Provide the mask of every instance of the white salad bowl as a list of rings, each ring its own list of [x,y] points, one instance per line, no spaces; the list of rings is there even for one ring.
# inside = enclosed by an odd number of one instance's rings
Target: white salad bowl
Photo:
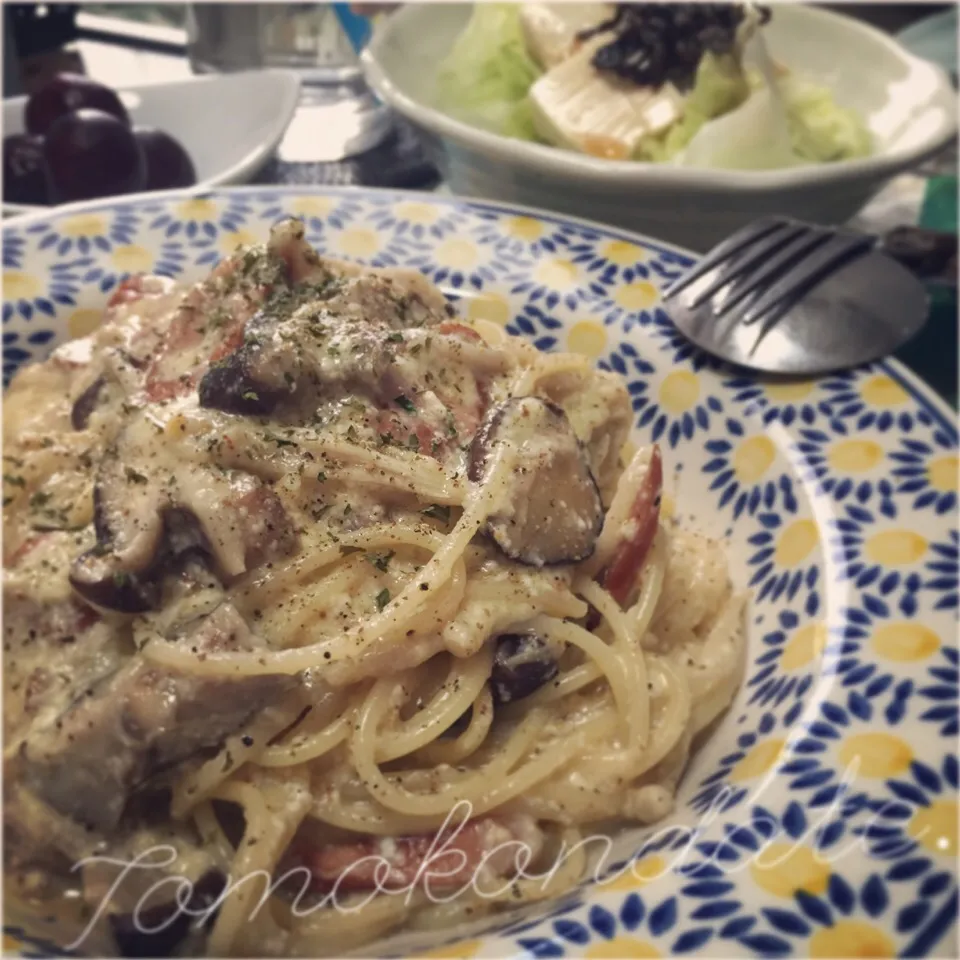
[[[153,127],[167,132],[183,145],[195,166],[198,189],[247,182],[268,160],[282,138],[297,108],[301,80],[295,71],[272,69],[192,78],[176,82],[120,88],[117,92],[128,111],[134,125]],[[23,132],[26,96],[3,100],[2,126],[5,135]],[[14,215],[39,211],[42,207],[4,203],[4,213]]]
[[[890,37],[849,17],[796,4],[777,4],[765,32],[771,55],[793,72],[829,87],[839,104],[858,111],[874,138],[875,152],[867,158],[778,170],[746,171],[702,169],[672,165],[606,160],[498,135],[457,120],[436,108],[436,70],[470,17],[470,4],[408,5],[381,24],[361,58],[369,84],[387,102],[428,135],[451,189],[457,194],[510,201],[552,209],[642,231],[694,249],[705,249],[751,220],[772,213],[825,223],[839,223],[848,219],[893,176],[939,150],[957,132],[957,96],[943,70],[909,54]]]

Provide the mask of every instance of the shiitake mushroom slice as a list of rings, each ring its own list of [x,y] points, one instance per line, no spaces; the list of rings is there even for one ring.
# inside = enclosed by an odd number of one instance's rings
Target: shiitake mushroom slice
[[[486,532],[509,559],[535,566],[580,562],[592,554],[602,527],[604,514],[600,493],[585,451],[563,409],[539,397],[510,398],[491,409],[474,438],[470,451],[469,476],[475,483],[482,480],[495,448],[501,444],[508,444],[511,467],[508,482],[510,488],[506,504],[488,518]]]
[[[107,385],[105,377],[100,376],[89,385],[76,399],[71,410],[71,425],[76,430],[86,429],[92,414],[100,402]]]
[[[203,376],[198,386],[198,398],[201,407],[220,410],[230,413],[250,415],[266,415],[272,413],[282,398],[289,393],[289,389],[278,390],[258,376],[257,361],[258,348],[244,346],[210,367]]]
[[[544,639],[532,631],[520,633],[504,634],[498,636],[490,678],[490,691],[495,704],[500,705],[512,702],[528,696],[555,678],[559,669],[554,652]]]

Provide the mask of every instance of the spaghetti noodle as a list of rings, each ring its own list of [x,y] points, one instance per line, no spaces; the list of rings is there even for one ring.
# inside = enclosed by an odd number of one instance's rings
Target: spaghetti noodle
[[[728,705],[737,686],[743,649],[743,597],[732,590],[721,546],[659,518],[662,461],[653,446],[620,463],[632,415],[620,378],[571,355],[544,355],[488,323],[466,324],[418,273],[363,270],[316,256],[293,221],[277,226],[267,245],[240,250],[186,293],[158,278],[135,278],[115,295],[97,332],[17,375],[5,402],[5,690],[7,874],[19,897],[52,898],[77,880],[70,863],[108,851],[114,872],[84,868],[81,895],[92,901],[110,888],[109,913],[121,947],[145,881],[111,885],[120,865],[153,843],[169,845],[196,891],[213,876],[213,895],[189,903],[208,920],[174,947],[191,953],[333,954],[400,926],[458,922],[496,908],[553,895],[581,878],[584,856],[555,859],[598,820],[652,821],[666,814],[693,741]],[[156,891],[147,899],[156,916],[172,906]]]

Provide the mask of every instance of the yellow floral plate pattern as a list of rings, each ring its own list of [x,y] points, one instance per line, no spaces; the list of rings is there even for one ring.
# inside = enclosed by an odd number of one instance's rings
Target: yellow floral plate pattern
[[[654,830],[628,830],[601,876],[537,912],[504,916],[453,936],[407,935],[381,946],[381,953],[454,957],[774,957],[957,956],[958,892],[957,430],[951,413],[900,365],[883,363],[815,381],[775,381],[744,376],[697,352],[675,332],[661,304],[661,293],[691,260],[681,251],[605,227],[499,205],[392,192],[250,188],[94,203],[15,222],[4,229],[3,313],[4,375],[95,327],[110,291],[129,273],[149,270],[193,281],[238,244],[264,238],[273,222],[290,214],[304,219],[310,241],[333,256],[420,269],[444,289],[465,316],[491,320],[547,349],[577,350],[626,377],[637,421],[632,443],[661,442],[671,485],[664,507],[728,542],[736,578],[751,589],[747,675],[733,707],[695,759],[680,789],[676,813]],[[25,930],[16,917],[7,917],[5,950],[34,956],[58,954],[56,928]]]

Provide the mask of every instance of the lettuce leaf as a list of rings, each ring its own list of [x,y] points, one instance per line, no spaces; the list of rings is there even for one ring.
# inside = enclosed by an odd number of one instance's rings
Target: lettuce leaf
[[[772,62],[762,36],[757,33],[750,42],[757,68],[745,72],[750,94],[739,105],[715,115],[706,122],[697,123],[701,115],[685,116],[667,135],[662,158],[687,166],[750,170],[785,168],[810,163],[823,163],[868,155],[872,149],[872,139],[862,119],[853,111],[838,105],[829,89],[797,78]],[[669,149],[676,143],[677,127],[694,128],[694,136],[686,138],[679,151]]]
[[[523,139],[537,140],[527,100],[529,88],[542,72],[527,52],[521,27],[518,3],[476,3],[473,8],[469,22],[440,66],[437,81],[437,102],[439,107],[457,118],[495,132]]]
[[[787,119],[794,151],[803,160],[818,163],[868,156],[873,150],[872,137],[863,120],[854,110],[843,107],[836,103],[831,92],[826,88],[788,75],[779,82],[787,108]]]
[[[737,59],[729,54],[718,56],[709,51],[703,55],[697,69],[694,85],[686,97],[681,118],[660,134],[644,138],[637,148],[636,159],[652,162],[667,162],[682,151],[708,121],[734,110],[750,96],[750,88],[745,75]]]

